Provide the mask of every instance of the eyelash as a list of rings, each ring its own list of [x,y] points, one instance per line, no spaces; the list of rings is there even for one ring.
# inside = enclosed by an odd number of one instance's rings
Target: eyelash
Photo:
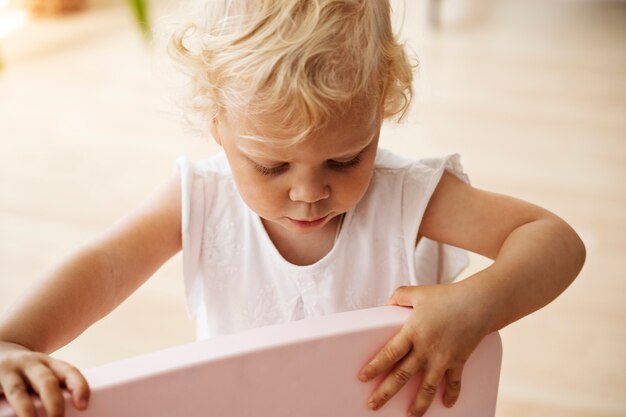
[[[271,167],[271,168],[256,164],[253,164],[254,168],[260,173],[265,176],[274,176],[279,174],[287,168],[286,164],[281,165],[277,167]]]
[[[331,167],[335,169],[347,169],[352,168],[358,165],[361,161],[361,154],[359,154],[351,160],[345,162],[329,161]]]
[[[328,164],[330,168],[338,170],[344,170],[356,167],[361,161],[361,155],[359,154],[351,160],[346,162],[328,161]],[[281,173],[287,169],[288,164],[284,164],[276,167],[267,167],[257,164],[253,164],[254,168],[261,174],[265,176],[275,176]]]

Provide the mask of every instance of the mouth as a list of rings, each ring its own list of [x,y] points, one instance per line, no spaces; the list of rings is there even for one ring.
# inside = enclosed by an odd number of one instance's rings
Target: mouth
[[[320,218],[312,219],[294,219],[289,217],[290,222],[295,225],[299,227],[306,228],[312,228],[320,225],[323,224],[328,217],[328,215],[325,216]]]

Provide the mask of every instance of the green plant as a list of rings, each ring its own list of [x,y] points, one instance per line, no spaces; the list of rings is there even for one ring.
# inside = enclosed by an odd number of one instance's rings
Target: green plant
[[[148,17],[147,2],[144,0],[128,0],[133,11],[136,20],[143,34],[149,39],[152,37],[152,33]]]

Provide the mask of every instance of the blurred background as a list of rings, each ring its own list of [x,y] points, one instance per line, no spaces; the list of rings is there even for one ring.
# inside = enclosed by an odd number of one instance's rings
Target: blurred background
[[[459,152],[474,186],[515,196],[542,206],[560,215],[581,234],[589,253],[582,274],[563,295],[547,307],[503,330],[504,355],[497,415],[501,417],[626,417],[626,238],[626,2],[546,0],[459,0],[405,1],[393,1],[401,36],[421,62],[416,82],[417,98],[404,124],[384,126],[382,145],[413,159]],[[0,0],[0,313],[7,310],[50,267],[139,204],[173,171],[176,157],[183,154],[198,160],[219,151],[211,139],[193,134],[181,123],[180,90],[185,84],[165,57],[163,41],[173,23],[184,18],[184,3],[173,0],[148,0],[147,14],[156,42],[146,41],[130,0]],[[82,368],[194,341],[193,323],[186,318],[179,254],[118,309],[54,355]],[[488,265],[486,260],[474,255],[466,276]]]

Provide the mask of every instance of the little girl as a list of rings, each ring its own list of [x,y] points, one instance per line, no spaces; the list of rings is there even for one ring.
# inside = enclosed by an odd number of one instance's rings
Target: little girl
[[[173,37],[172,52],[190,71],[194,85],[193,107],[224,152],[197,164],[181,158],[178,172],[150,201],[52,270],[38,288],[0,320],[0,386],[20,417],[36,416],[28,390],[38,393],[49,416],[64,415],[61,387],[67,387],[77,408],[86,409],[90,391],[78,369],[46,355],[77,337],[87,327],[113,310],[171,257],[182,249],[187,300],[190,313],[196,318],[199,338],[332,313],[389,304],[413,307],[412,315],[405,325],[360,371],[355,369],[355,377],[365,382],[384,372],[389,374],[368,399],[371,409],[381,408],[416,372],[425,375],[407,415],[422,416],[433,400],[440,381],[445,381],[443,404],[452,406],[460,394],[463,365],[483,337],[548,304],[570,284],[583,265],[586,250],[576,233],[559,217],[535,205],[470,187],[457,156],[410,161],[378,148],[381,125],[384,119],[402,116],[410,102],[412,75],[405,53],[392,34],[389,2],[385,0],[216,0],[202,25],[192,26]],[[492,266],[464,280],[452,282],[467,262],[465,249],[494,259]]]

